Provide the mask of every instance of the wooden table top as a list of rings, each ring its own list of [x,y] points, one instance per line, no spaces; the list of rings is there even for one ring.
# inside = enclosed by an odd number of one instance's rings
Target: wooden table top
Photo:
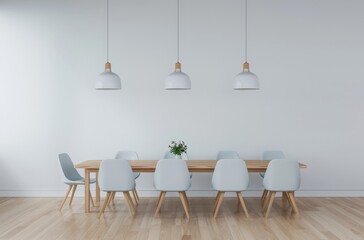
[[[214,171],[217,160],[187,160],[186,162],[190,172],[212,172]],[[157,164],[158,160],[128,160],[134,172],[154,172]],[[245,160],[247,166],[248,172],[265,172],[270,160]],[[77,168],[81,168],[96,171],[98,170],[102,160],[87,160],[85,161],[74,165]],[[300,168],[304,168],[308,167],[304,164],[300,163],[299,162]]]

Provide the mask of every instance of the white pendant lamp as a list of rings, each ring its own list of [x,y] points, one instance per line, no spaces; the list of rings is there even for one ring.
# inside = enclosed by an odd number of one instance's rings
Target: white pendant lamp
[[[175,65],[175,72],[172,73],[168,75],[165,81],[165,89],[168,90],[187,90],[191,89],[191,81],[188,75],[182,72],[181,69],[181,64],[179,61],[179,0],[177,0],[177,61]]]
[[[247,1],[249,0],[245,0],[245,62],[243,65],[243,72],[242,72],[235,76],[234,83],[234,89],[237,90],[258,90],[259,88],[259,81],[256,75],[253,73],[249,71],[249,64],[247,60],[247,48],[248,36],[247,38],[248,19],[247,10],[248,6]]]
[[[107,0],[107,61],[105,65],[105,70],[103,73],[99,74],[96,80],[95,85],[95,89],[98,90],[120,90],[121,88],[121,81],[119,76],[113,72],[111,70],[111,64],[109,61],[109,0]]]

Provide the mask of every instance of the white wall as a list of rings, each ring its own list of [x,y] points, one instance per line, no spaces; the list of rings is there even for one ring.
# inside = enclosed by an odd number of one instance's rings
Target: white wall
[[[232,91],[233,76],[241,71],[243,59],[243,1],[181,0],[181,60],[184,70],[192,78],[192,91],[167,91],[163,89],[165,76],[173,71],[175,60],[175,1],[161,0],[111,1],[110,53],[113,70],[121,76],[123,87],[122,91],[95,91],[93,86],[96,75],[102,71],[105,60],[105,1],[97,0],[59,1],[37,0],[1,0],[0,8],[0,196],[62,196],[65,189],[59,169],[57,153],[68,152],[75,162],[91,159],[112,158],[118,150],[137,150],[141,159],[157,159],[162,156],[171,140],[185,140],[191,159],[214,159],[218,150],[235,149],[246,159],[260,159],[262,150],[281,149],[290,157],[307,164],[308,168],[302,171],[301,196],[364,196],[362,174],[364,166],[363,148],[364,120],[364,76],[363,65],[364,47],[363,16],[364,1],[346,1],[292,1],[286,0],[266,1],[260,0],[250,1],[249,18],[249,57],[252,69],[260,78],[261,91]],[[193,183],[194,195],[210,195],[210,174],[194,174]],[[137,183],[140,190],[153,190],[152,174],[143,174]],[[261,189],[261,179],[255,174],[251,174],[251,190]],[[149,195],[153,192],[145,191],[140,194]]]

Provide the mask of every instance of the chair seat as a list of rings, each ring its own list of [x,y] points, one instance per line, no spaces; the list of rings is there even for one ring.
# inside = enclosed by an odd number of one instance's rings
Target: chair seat
[[[132,186],[128,188],[119,188],[111,187],[109,188],[110,187],[105,187],[102,189],[101,190],[105,192],[121,192],[132,191],[136,186],[135,181],[134,184],[130,185]]]
[[[154,185],[157,190],[166,192],[169,191],[176,192],[180,192],[185,191],[189,189],[191,185],[191,174],[188,170],[187,165],[185,160],[181,159],[162,159],[158,161],[154,175]]]
[[[263,184],[264,188],[269,191],[274,192],[293,192],[299,189],[297,188],[299,187],[285,187],[287,188],[283,187],[269,187]]]
[[[164,156],[164,159],[178,159],[180,158],[175,158],[175,155],[168,151],[167,151]],[[189,159],[187,153],[183,153],[181,156],[181,159],[186,160],[188,160]],[[190,173],[190,177],[192,180],[192,173]]]
[[[246,188],[242,189],[234,188],[230,188],[226,187],[219,189],[221,188],[217,188],[213,186],[211,186],[215,189],[213,190],[224,192],[242,192],[247,190]]]
[[[137,160],[139,159],[138,154],[134,151],[119,151],[116,156],[115,159],[133,160]],[[136,172],[132,173],[134,174],[134,179],[136,179],[140,176],[140,172]]]
[[[64,183],[70,185],[83,185],[85,184],[85,180],[83,179],[79,179],[81,180],[73,180],[75,181],[69,180],[65,180]],[[96,182],[96,179],[94,178],[90,178],[90,184],[92,184]]]
[[[269,164],[263,180],[263,185],[265,189],[269,191],[280,192],[284,192],[295,191],[299,189],[300,185],[300,174],[299,165],[297,161],[286,159],[272,159]]]
[[[271,151],[264,151],[263,154],[263,158],[261,159],[266,160],[281,159],[285,158],[285,154],[281,151],[273,150],[274,151],[269,150]],[[259,174],[263,179],[265,175],[265,173],[264,172],[260,172]]]
[[[187,191],[191,186],[191,182],[187,188],[175,189],[177,188],[162,188],[164,187],[160,188],[156,188],[155,184],[154,186],[158,191],[165,192],[178,192]]]

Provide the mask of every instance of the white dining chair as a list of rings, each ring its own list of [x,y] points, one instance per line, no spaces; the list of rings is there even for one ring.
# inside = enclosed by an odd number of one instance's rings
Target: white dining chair
[[[129,192],[135,188],[135,180],[133,172],[131,167],[128,161],[124,160],[114,159],[108,159],[102,161],[100,165],[98,179],[100,190],[106,192],[106,197],[102,206],[99,211],[98,218],[104,213],[106,207],[109,203],[116,192],[123,192],[125,201],[127,204],[130,215],[132,216],[135,211],[135,207],[130,195]]]
[[[139,158],[137,152],[133,151],[120,151],[116,154],[115,159],[132,160],[139,160]],[[135,187],[132,191],[134,199],[136,206],[139,202],[139,196]],[[140,175],[140,173],[138,172],[134,172],[134,178],[137,179]],[[114,199],[115,195],[114,195],[112,200]]]
[[[224,197],[224,192],[236,192],[237,196],[246,216],[249,217],[248,212],[241,192],[247,190],[249,183],[249,177],[246,165],[244,160],[238,159],[221,159],[217,162],[212,178],[212,185],[214,189],[218,191],[215,201],[214,210],[213,208],[214,219],[218,214],[219,210]]]
[[[280,159],[284,159],[286,158],[285,154],[281,151],[275,150],[270,150],[268,151],[264,151],[262,155],[262,159],[265,160]],[[259,173],[262,178],[264,178],[264,172],[260,172],[262,173]]]
[[[179,159],[162,159],[158,161],[154,175],[154,185],[156,189],[160,191],[160,195],[158,200],[156,209],[155,216],[157,216],[159,212],[166,193],[167,192],[178,192],[185,212],[188,219],[189,219],[189,203],[186,195],[186,191],[191,187],[191,181],[190,174],[187,167],[185,160]]]
[[[281,151],[275,150],[270,150],[268,151],[264,151],[262,155],[262,159],[265,160],[280,159],[284,159],[286,158],[285,154]],[[267,190],[264,190],[261,198],[261,202],[263,203],[268,192]],[[264,172],[260,172],[259,174],[263,179],[265,174]]]
[[[239,155],[236,151],[219,151],[217,155],[217,160],[224,159],[241,159]]]
[[[58,155],[62,171],[64,175],[64,183],[68,185],[69,187],[64,199],[61,204],[60,209],[61,210],[68,197],[72,189],[72,192],[71,197],[69,202],[69,206],[71,206],[76,189],[78,185],[83,185],[85,184],[85,180],[78,172],[75,168],[73,163],[70,157],[67,153],[62,153]],[[96,179],[92,178],[90,180],[90,184],[96,183]],[[91,201],[93,206],[95,205],[94,204],[90,191]]]
[[[296,161],[288,159],[275,159],[270,161],[266,172],[263,181],[264,188],[268,191],[267,196],[264,200],[263,207],[263,211],[265,218],[267,218],[271,209],[275,196],[277,192],[282,192],[282,195],[287,197],[289,203],[290,203],[293,212],[299,214],[295,199],[294,192],[299,189],[300,185],[300,174],[299,163]]]
[[[176,158],[174,154],[169,151],[167,151],[164,155],[163,159],[178,159],[180,158]],[[182,152],[181,157],[180,159],[185,160],[189,160],[188,154],[187,153],[183,153]],[[190,173],[190,178],[192,178],[192,173]]]

